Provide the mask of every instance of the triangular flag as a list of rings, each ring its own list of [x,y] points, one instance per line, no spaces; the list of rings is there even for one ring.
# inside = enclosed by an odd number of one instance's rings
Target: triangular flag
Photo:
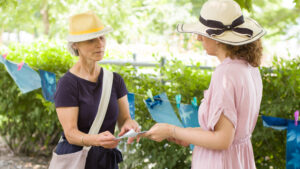
[[[157,122],[162,123],[166,123],[174,125],[181,127],[183,127],[182,123],[180,122],[175,113],[166,95],[166,93],[163,93],[159,95],[152,97],[154,98],[154,102],[153,103],[149,97],[146,101],[145,99],[145,103],[153,119]]]
[[[39,72],[41,79],[42,92],[45,99],[51,102],[54,102],[54,96],[56,89],[56,75],[54,73],[42,70],[39,69]]]
[[[135,97],[134,93],[128,93],[128,99],[129,105],[130,115],[132,119],[135,119]]]
[[[39,88],[41,87],[41,80],[39,74],[32,69],[25,63],[24,64],[20,70],[18,72],[18,66],[17,64],[7,60],[3,60],[4,58],[2,60],[2,61],[6,67],[7,70],[10,75],[14,80],[17,85],[20,89],[23,94]]]

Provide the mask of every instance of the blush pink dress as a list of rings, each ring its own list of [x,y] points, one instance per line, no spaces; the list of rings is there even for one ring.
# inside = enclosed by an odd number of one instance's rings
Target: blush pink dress
[[[251,142],[251,136],[256,124],[259,112],[262,95],[262,82],[260,73],[258,68],[253,67],[245,61],[241,60],[233,60],[227,57],[216,69],[213,74],[209,88],[204,93],[204,97],[199,109],[199,122],[202,129],[210,131],[214,131],[214,128],[222,113],[230,120],[235,128],[235,134],[233,144],[226,150],[216,150],[195,146],[192,158],[192,169],[256,169],[254,158],[253,150]]]

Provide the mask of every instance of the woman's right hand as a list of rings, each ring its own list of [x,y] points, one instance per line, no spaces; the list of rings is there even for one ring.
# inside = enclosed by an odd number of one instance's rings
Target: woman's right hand
[[[96,146],[101,146],[105,148],[112,149],[112,148],[116,148],[120,140],[117,140],[115,136],[110,133],[109,131],[106,131],[99,134],[95,135],[94,134],[94,139],[95,141],[93,145]]]

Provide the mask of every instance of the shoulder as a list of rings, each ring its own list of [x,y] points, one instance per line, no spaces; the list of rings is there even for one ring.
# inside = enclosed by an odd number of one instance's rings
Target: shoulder
[[[121,75],[115,72],[113,72],[114,77],[113,84],[114,88],[116,89],[117,97],[118,99],[126,95],[127,94],[128,94],[127,88],[125,83]]]
[[[57,107],[63,107],[78,106],[78,88],[77,81],[75,77],[72,77],[72,74],[68,72],[67,72],[59,79],[56,90],[54,98],[56,108]]]
[[[124,83],[124,81],[122,77],[119,73],[113,72],[113,76],[114,80],[113,79],[114,83],[119,83],[117,84],[121,83]]]
[[[75,77],[68,71],[69,72],[67,72],[60,78],[58,82],[58,86],[65,87],[69,87],[73,88],[77,86],[77,81]]]
[[[112,73],[113,75],[113,77],[114,81],[116,79],[122,79],[121,75],[116,72],[111,71],[103,68],[101,68],[103,73],[108,72]]]
[[[121,75],[119,73],[115,72],[113,72],[113,75],[115,79],[123,79]]]
[[[213,74],[212,78],[217,80],[224,79],[228,79],[233,80],[242,78],[246,73],[247,75],[248,66],[249,66],[246,62],[239,60],[231,60],[230,62],[224,63],[223,63],[217,67]]]
[[[217,67],[213,73],[211,80],[211,85],[215,87],[212,88],[218,88],[220,87],[225,89],[226,88],[230,88],[230,87],[234,88],[238,88],[242,87],[245,82],[247,82],[247,78],[249,77],[249,70],[248,65],[247,63],[235,62],[232,62],[224,64],[223,63]]]

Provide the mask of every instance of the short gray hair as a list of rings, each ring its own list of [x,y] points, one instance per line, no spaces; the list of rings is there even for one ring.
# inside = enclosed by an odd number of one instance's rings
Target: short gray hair
[[[76,42],[68,42],[67,46],[67,50],[73,55],[75,56],[79,56],[79,54],[78,50],[73,48],[73,44]]]

